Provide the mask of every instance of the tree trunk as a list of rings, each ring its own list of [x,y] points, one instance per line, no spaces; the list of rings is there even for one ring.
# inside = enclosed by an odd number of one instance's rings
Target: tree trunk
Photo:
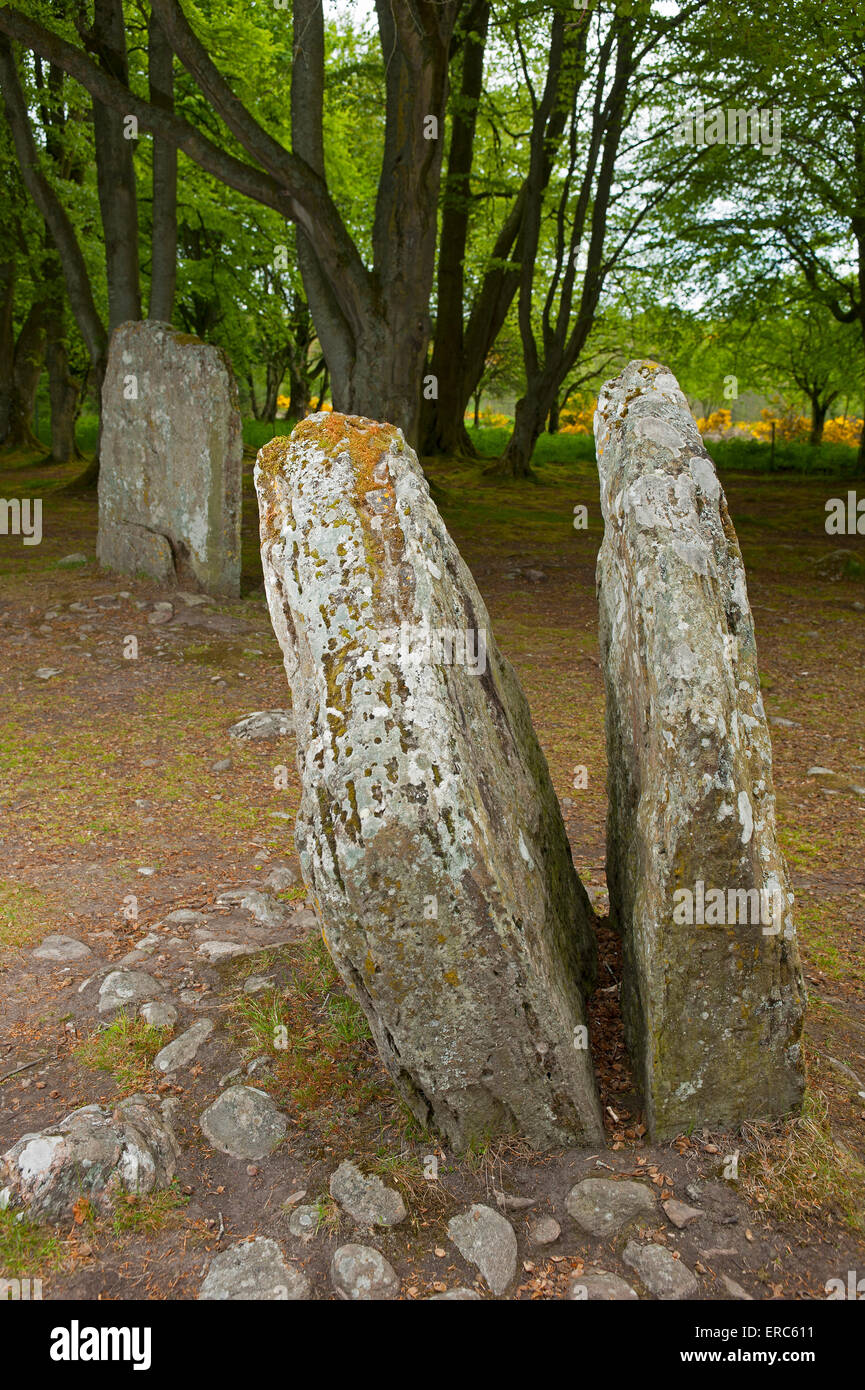
[[[477,431],[480,427],[480,403],[482,396],[482,392],[476,392],[474,396],[474,427]]]
[[[98,192],[104,233],[109,313],[109,333],[121,323],[141,318],[139,278],[137,200],[133,156],[135,140],[127,138],[126,117],[94,98],[92,105]],[[128,88],[128,68],[122,0],[95,0],[93,25],[89,38],[104,70]]]
[[[284,358],[281,354],[266,363],[266,391],[262,417],[272,424],[275,422],[277,409],[277,400],[285,373],[285,363]]]
[[[560,408],[558,398],[555,398],[550,408],[547,423],[547,432],[554,435],[558,433],[560,424]]]
[[[813,447],[819,447],[822,442],[827,411],[830,401],[822,400],[819,393],[813,393],[810,398],[811,404],[811,424],[809,440],[809,445]]]
[[[172,321],[176,282],[177,252],[177,148],[167,140],[154,136],[152,160],[152,201],[151,282],[148,317],[167,323]],[[157,18],[151,13],[149,28],[149,82],[151,103],[171,112],[174,108],[173,51]]]
[[[490,12],[489,0],[473,0],[463,27],[463,56],[459,100],[453,110],[451,138],[443,192],[442,224],[437,275],[437,317],[431,371],[437,382],[437,399],[422,402],[424,445],[426,453],[476,453],[465,428],[464,417],[468,396],[464,396],[464,267],[469,228],[471,180],[477,113],[482,92],[485,53]]]
[[[527,394],[517,401],[513,433],[498,464],[493,471],[512,478],[526,478],[532,476],[531,461],[535,446],[543,430],[549,407],[540,393],[540,388],[530,383]]]
[[[310,390],[308,376],[298,371],[293,359],[289,364],[289,380],[290,402],[288,413],[292,419],[297,420],[303,419],[309,413],[310,399]]]
[[[12,383],[14,359],[14,326],[13,322],[15,283],[15,261],[9,260],[0,263],[0,446],[5,442],[9,428],[12,393]]]
[[[78,383],[70,372],[68,354],[64,336],[65,320],[63,301],[53,301],[46,323],[46,341],[45,360],[48,371],[51,427],[51,441],[50,462],[57,464],[66,463],[76,455],[75,440],[75,424],[79,391]]]
[[[42,372],[45,341],[45,307],[41,300],[37,300],[31,305],[15,345],[9,409],[9,423],[4,446],[11,450],[23,449],[43,451],[43,447],[32,429],[36,393]]]

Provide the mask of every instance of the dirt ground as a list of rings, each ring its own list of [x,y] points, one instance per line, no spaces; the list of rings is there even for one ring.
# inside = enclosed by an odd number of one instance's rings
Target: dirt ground
[[[292,925],[289,943],[213,966],[196,949],[193,929],[163,924],[168,912],[193,908],[225,938],[243,939],[249,922],[216,898],[227,889],[260,881],[276,866],[295,867],[293,821],[299,798],[293,739],[245,744],[229,740],[228,727],[251,711],[289,707],[288,689],[263,599],[249,461],[245,481],[243,598],[192,604],[147,582],[99,572],[95,564],[96,500],[57,494],[60,473],[27,458],[0,458],[1,495],[44,495],[43,540],[38,547],[0,536],[0,993],[0,1150],[81,1105],[144,1091],[172,1099],[182,1159],[174,1186],[156,1199],[131,1199],[105,1218],[81,1202],[69,1227],[52,1232],[0,1212],[0,1276],[42,1276],[44,1298],[195,1298],[211,1254],[246,1236],[269,1235],[311,1280],[315,1299],[334,1298],[327,1270],[335,1247],[354,1238],[376,1245],[400,1275],[403,1299],[421,1299],[458,1285],[489,1291],[447,1238],[447,1220],[473,1200],[495,1206],[500,1192],[534,1201],[506,1211],[517,1232],[521,1269],[512,1299],[562,1299],[572,1275],[602,1267],[639,1285],[620,1257],[630,1232],[609,1243],[583,1235],[564,1208],[569,1187],[582,1177],[627,1174],[648,1180],[661,1200],[698,1201],[704,1215],[680,1232],[659,1208],[643,1229],[697,1273],[701,1299],[824,1299],[826,1280],[865,1270],[865,603],[863,538],[828,539],[823,529],[825,500],[847,489],[824,479],[732,476],[724,479],[749,578],[766,706],[772,725],[780,837],[790,866],[810,1000],[806,1034],[809,1093],[802,1117],[724,1135],[697,1131],[663,1147],[647,1144],[618,1013],[619,942],[607,926],[604,861],[605,763],[594,566],[602,529],[595,477],[586,468],[546,466],[535,484],[489,484],[478,468],[431,463],[444,516],[488,603],[498,641],[522,680],[565,816],[575,862],[599,914],[600,988],[591,1004],[591,1033],[608,1129],[608,1148],[536,1155],[518,1141],[494,1142],[460,1160],[416,1125],[396,1098],[355,1005],[344,996],[298,885],[280,894]],[[104,1032],[95,1005],[102,974],[151,932],[160,943],[140,957],[181,1009],[174,1036],[204,1015],[217,1025],[192,1067],[161,1080],[150,1061],[171,1034],[129,1019]],[[210,1149],[197,1122],[227,1074],[257,1058],[255,1074],[290,1119],[288,1137],[269,1158],[249,1164]],[[327,1195],[329,1174],[346,1157],[402,1191],[410,1219],[386,1233],[360,1234]],[[87,943],[93,956],[65,965],[36,960],[31,953],[45,935],[60,932]],[[290,1212],[299,1200],[319,1206],[319,1228],[308,1244],[289,1233]],[[551,1247],[532,1246],[527,1223],[545,1213],[556,1217],[563,1233]],[[258,995],[243,991],[253,971],[272,980]],[[274,1050],[273,1023],[285,1023],[290,1046]],[[577,503],[589,506],[589,530],[572,527]],[[78,551],[91,562],[71,569],[57,562]],[[573,787],[577,766],[588,770],[587,789]],[[429,1154],[437,1158],[438,1180],[424,1177]],[[736,1153],[738,1178],[723,1177]]]

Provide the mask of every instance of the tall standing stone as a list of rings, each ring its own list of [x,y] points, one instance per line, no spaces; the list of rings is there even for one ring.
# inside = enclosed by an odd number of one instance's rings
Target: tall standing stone
[[[787,872],[776,838],[771,746],[760,691],[755,640],[742,559],[722,488],[675,377],[656,363],[636,361],[603,388],[594,421],[605,533],[598,561],[601,642],[607,699],[608,811],[607,866],[611,912],[624,934],[623,1012],[628,1043],[643,1083],[650,1130],[656,1138],[670,1137],[699,1122],[727,1127],[749,1118],[774,1116],[796,1107],[803,1093],[801,1045],[804,994]]]
[[[429,495],[421,469],[398,428],[355,417],[317,413],[260,450],[256,467],[264,574],[270,612],[291,687],[303,794],[295,836],[304,876],[315,897],[325,939],[342,977],[364,1008],[381,1056],[418,1119],[438,1125],[458,1149],[485,1135],[519,1131],[536,1145],[600,1140],[601,1121],[584,1029],[583,991],[591,987],[594,968],[593,912],[573,865],[557,801],[516,675],[497,649],[483,602]]]
[[[144,573],[158,582],[230,597],[240,593],[240,550],[242,435],[236,388],[229,362],[221,350],[160,322],[144,321],[121,324],[113,333],[103,391],[97,556],[101,565],[127,574]]]

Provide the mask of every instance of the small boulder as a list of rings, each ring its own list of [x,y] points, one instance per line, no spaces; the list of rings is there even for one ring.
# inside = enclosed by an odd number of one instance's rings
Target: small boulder
[[[693,1298],[699,1291],[698,1280],[682,1261],[675,1259],[669,1250],[658,1244],[639,1245],[632,1241],[626,1246],[623,1256],[624,1263],[635,1270],[643,1284],[654,1296],[663,1301],[673,1301]]]
[[[41,1132],[26,1134],[0,1158],[0,1206],[25,1206],[34,1219],[55,1223],[72,1219],[75,1203],[84,1196],[102,1214],[110,1213],[116,1197],[123,1193],[142,1195],[168,1187],[174,1175],[180,1152],[171,1125],[151,1108],[146,1097],[134,1094],[113,1108],[93,1104],[80,1108]]]
[[[36,959],[60,962],[70,961],[89,957],[92,953],[90,948],[84,943],[74,938],[59,934],[53,934],[46,937],[32,953]]]
[[[352,1162],[344,1161],[331,1176],[329,1188],[332,1197],[348,1215],[361,1225],[391,1227],[404,1220],[407,1214],[402,1198],[399,1193],[389,1188],[376,1176],[365,1176]]]
[[[299,1271],[287,1265],[283,1259],[279,1245],[273,1240],[257,1236],[251,1241],[239,1243],[215,1255],[211,1261],[198,1296],[199,1300],[270,1301],[296,1301],[310,1298],[310,1285],[308,1279]]]
[[[292,717],[286,710],[277,709],[273,710],[253,712],[233,725],[229,730],[230,738],[242,741],[276,739],[284,736],[292,731]]]
[[[400,1280],[390,1263],[374,1248],[356,1244],[346,1244],[335,1251],[330,1268],[330,1277],[337,1294],[342,1299],[348,1301],[379,1301],[397,1298],[400,1287]]]
[[[638,1296],[631,1286],[617,1275],[603,1270],[596,1270],[573,1276],[569,1284],[567,1296],[569,1300],[588,1301],[624,1301],[637,1300]]]
[[[625,1180],[619,1181],[589,1178],[575,1185],[567,1195],[566,1204],[568,1212],[582,1229],[595,1237],[604,1238],[610,1237],[639,1216],[651,1216],[655,1209],[655,1199],[649,1188],[641,1183]]]
[[[191,1064],[201,1046],[213,1030],[213,1022],[205,1017],[193,1024],[190,1028],[159,1051],[153,1061],[154,1069],[163,1073],[168,1073]]]
[[[99,991],[98,1012],[104,1013],[151,999],[153,995],[163,990],[162,983],[146,973],[132,970],[117,970],[110,973],[104,980]]]
[[[256,1088],[240,1085],[234,1085],[226,1089],[210,1107],[201,1115],[199,1123],[206,1138],[214,1147],[230,1156],[249,1159],[263,1158],[273,1151],[286,1135],[287,1121],[267,1094]]]
[[[178,1016],[177,1008],[170,1002],[163,1000],[151,1000],[142,1004],[139,1009],[139,1016],[151,1026],[161,1028],[174,1026]]]
[[[502,1294],[517,1274],[517,1242],[513,1228],[508,1220],[488,1206],[475,1204],[465,1213],[451,1218],[448,1224],[448,1235],[465,1259],[476,1266],[493,1293]]]

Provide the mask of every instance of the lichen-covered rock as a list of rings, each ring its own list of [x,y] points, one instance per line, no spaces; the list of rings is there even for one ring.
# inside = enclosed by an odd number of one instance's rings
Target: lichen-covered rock
[[[598,561],[601,642],[607,701],[608,792],[607,870],[612,914],[624,933],[623,1013],[628,1042],[643,1084],[651,1134],[664,1139],[700,1122],[728,1128],[748,1118],[770,1117],[797,1107],[804,1087],[800,1047],[804,994],[786,867],[776,839],[770,738],[760,692],[755,640],[742,559],[721,485],[674,376],[656,363],[634,362],[601,392],[594,422],[605,534]]]
[[[295,838],[304,877],[314,895],[328,947],[348,987],[364,1008],[381,1055],[417,1117],[437,1124],[457,1148],[495,1132],[521,1132],[537,1145],[598,1140],[603,1132],[585,1037],[582,990],[591,987],[594,965],[593,913],[575,872],[556,796],[514,672],[498,651],[480,594],[438,515],[416,458],[397,428],[354,417],[317,413],[260,451],[255,472],[261,515],[262,558],[270,613],[290,681],[303,793]]]
[[[126,1192],[142,1195],[168,1187],[174,1175],[180,1152],[170,1123],[151,1108],[144,1095],[134,1095],[120,1102],[114,1110],[94,1104],[81,1108],[41,1132],[26,1134],[0,1158],[0,1206],[26,1207],[33,1218],[54,1223],[71,1218],[77,1200],[87,1198],[100,1213],[110,1212],[116,1199]]]
[[[222,595],[239,595],[242,437],[236,388],[228,360],[220,349],[156,321],[122,323],[113,333],[102,396],[102,421],[97,558],[101,565],[125,573],[143,572],[159,582]]]

